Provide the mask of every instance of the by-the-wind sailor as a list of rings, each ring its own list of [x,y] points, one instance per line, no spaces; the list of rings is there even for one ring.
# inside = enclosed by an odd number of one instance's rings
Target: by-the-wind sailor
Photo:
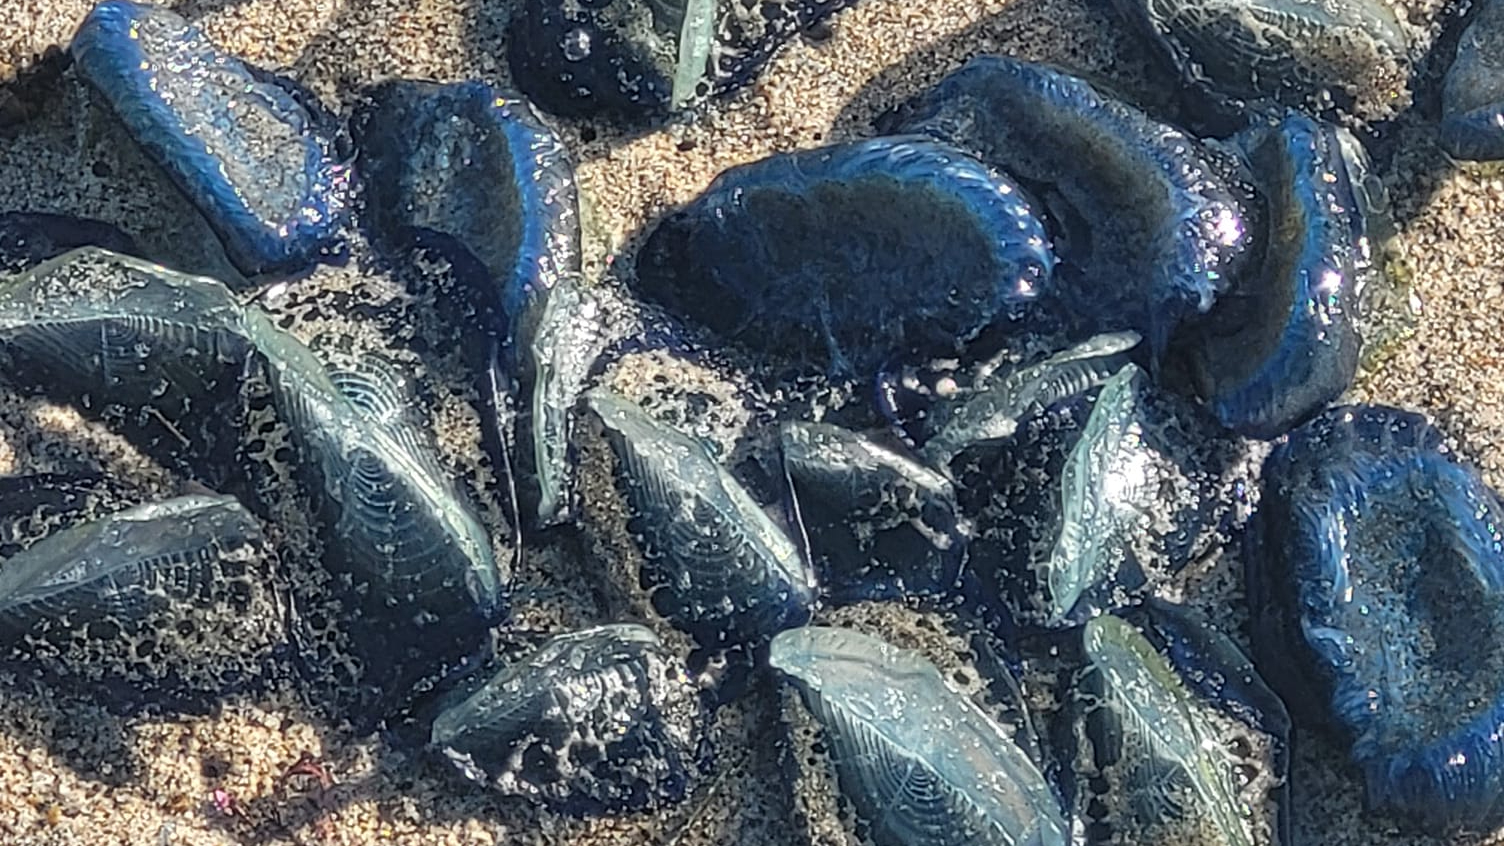
[[[596,533],[629,537],[612,556],[613,582],[631,598],[708,647],[764,643],[777,632],[806,622],[815,601],[815,579],[794,544],[700,441],[658,421],[634,404],[601,388],[585,394],[611,455],[588,462],[603,477],[593,498],[602,512],[592,517]]]
[[[137,249],[132,239],[116,227],[105,222],[74,217],[68,215],[31,212],[0,212],[0,274],[21,272],[78,247],[95,246],[118,253],[137,254]]]
[[[921,454],[937,467],[946,467],[955,455],[973,443],[1013,437],[1021,420],[1059,402],[1103,384],[1131,360],[1130,356],[1141,340],[1134,331],[1102,334],[1037,362],[1001,372],[992,369],[974,384],[953,397],[935,401],[918,427],[922,429]]]
[[[1103,384],[1030,414],[1012,438],[976,443],[959,452],[950,464],[963,512],[976,522],[967,572],[978,584],[967,593],[984,603],[998,601],[1016,621],[1047,627],[1071,626],[1098,612],[1132,604],[1147,589],[1181,569],[1220,537],[1236,506],[1231,489],[1245,479],[1242,446],[1218,435],[1216,423],[1188,402],[1155,389],[1139,367],[1128,363]]]
[[[472,310],[500,340],[510,341],[508,359],[524,402],[521,422],[532,445],[519,451],[520,481],[542,524],[556,521],[567,503],[567,446],[572,408],[595,352],[590,331],[596,305],[580,285],[580,225],[573,167],[564,145],[518,96],[474,80],[444,85],[420,80],[382,83],[370,93],[373,105],[356,125],[368,220],[391,250],[417,243],[440,250],[461,266],[477,265],[483,278],[471,280]]]
[[[1367,161],[1348,161],[1361,147],[1341,142],[1338,128],[1321,124],[1292,110],[1275,127],[1258,127],[1242,140],[1269,208],[1268,238],[1259,271],[1246,274],[1191,331],[1186,344],[1201,395],[1221,423],[1245,436],[1275,438],[1337,398],[1351,384],[1361,353],[1361,340],[1355,326],[1360,292],[1373,268],[1360,194]]]
[[[1410,104],[1408,42],[1399,20],[1383,0],[1151,0],[1118,0],[1117,6],[1146,29],[1188,80],[1238,98],[1275,97],[1291,105],[1324,104],[1331,93],[1342,93],[1352,99],[1355,112],[1371,119],[1389,118]]]
[[[1473,20],[1462,34],[1455,58],[1446,75],[1442,92],[1442,119],[1439,129],[1439,141],[1443,149],[1454,158],[1470,160],[1504,160],[1504,4],[1491,0],[1484,0]]]
[[[190,495],[125,509],[54,533],[0,563],[0,651],[10,660],[30,662],[50,677],[76,681],[109,697],[108,704],[130,706],[161,696],[174,700],[217,696],[256,679],[286,641],[286,598],[276,586],[274,555],[256,519],[231,496]]]
[[[316,105],[311,109],[294,95],[292,85],[217,49],[198,28],[167,8],[119,0],[105,0],[90,10],[69,47],[81,75],[100,92],[148,156],[166,171],[217,232],[236,268],[247,275],[300,270],[334,249],[347,215],[348,165],[339,159],[330,120]]]
[[[1234,283],[1253,254],[1259,226],[1258,210],[1246,172],[1234,155],[1154,120],[1132,106],[1104,94],[1085,81],[1043,65],[1000,56],[978,56],[924,95],[904,119],[906,130],[921,131],[979,155],[983,161],[1019,179],[1052,214],[1061,265],[1056,274],[1058,309],[1083,333],[1130,329],[1143,333],[1157,362],[1181,320],[1208,311],[1219,295]]]
[[[536,514],[540,524],[547,525],[573,516],[573,478],[569,451],[575,424],[575,406],[591,369],[606,344],[606,330],[603,307],[597,296],[573,278],[563,278],[551,289],[535,323],[528,323],[519,342],[527,348],[520,353],[521,382],[528,404],[524,418],[527,445],[519,450],[526,494],[536,496]]]
[[[1473,469],[1458,463],[1436,429],[1422,415],[1382,406],[1349,406],[1330,409],[1290,434],[1265,460],[1265,487],[1248,564],[1249,607],[1255,611],[1254,647],[1262,671],[1300,716],[1334,725],[1366,781],[1368,805],[1417,826],[1490,830],[1504,821],[1504,742],[1498,729],[1504,716],[1504,505]]]
[[[669,108],[683,106],[708,91],[719,4],[716,0],[668,0],[662,3],[636,0],[578,3],[555,0],[523,0],[513,18],[507,59],[516,84],[550,113],[583,117],[607,116],[630,121],[666,112]]]
[[[372,105],[355,127],[368,221],[390,249],[440,237],[469,253],[487,274],[481,294],[492,300],[503,316],[518,322],[561,275],[580,273],[579,224],[573,169],[566,149],[521,98],[475,80],[444,85],[424,81],[401,80],[380,84],[369,93]]]
[[[863,599],[894,599],[922,595],[940,596],[957,589],[970,532],[968,521],[959,514],[951,481],[940,473],[865,436],[830,424],[790,422],[781,427],[782,463],[789,480],[797,522],[823,592],[838,603]]]
[[[743,344],[826,367],[839,375],[870,378],[887,355],[912,352],[949,353],[992,323],[1014,316],[1049,284],[1054,260],[1042,226],[1017,188],[959,150],[919,138],[901,137],[866,140],[776,156],[724,172],[688,207],[664,220],[648,239],[637,261],[638,285],[648,297]]]
[[[1201,621],[1189,627],[1178,610],[1161,607],[1167,624],[1143,632],[1125,619],[1106,614],[1088,621],[1082,631],[1086,671],[1076,678],[1071,696],[1070,756],[1073,803],[1085,824],[1087,844],[1130,843],[1140,846],[1277,846],[1284,841],[1283,822],[1289,724],[1282,704],[1227,638]],[[1159,647],[1145,635],[1158,635]]]
[[[171,424],[181,439],[190,413],[207,410],[235,395],[241,374],[252,351],[243,323],[242,310],[231,291],[214,279],[178,274],[156,264],[86,246],[45,263],[24,274],[0,280],[0,371],[7,379],[44,390],[55,399],[97,409],[117,403],[134,412],[150,407]]]
[[[350,644],[364,664],[362,695],[377,696],[382,708],[411,694],[414,684],[460,666],[483,646],[488,627],[504,613],[508,575],[496,559],[489,535],[472,508],[441,467],[430,436],[413,417],[411,386],[383,360],[365,355],[329,368],[297,339],[277,328],[266,315],[250,308],[245,321],[270,385],[275,406],[299,448],[298,470],[306,474],[322,522],[326,548],[325,565],[348,580]]]
[[[662,116],[669,110],[693,105],[707,96],[728,92],[749,83],[779,45],[855,0],[764,0],[755,4],[718,0],[523,0],[511,19],[507,59],[515,83],[548,112],[585,118],[606,117],[629,122]]]
[[[810,626],[783,632],[773,640],[768,659],[792,684],[820,726],[842,795],[850,802],[870,842],[883,846],[927,846],[931,844],[1019,846],[1063,846],[1071,840],[1056,798],[1038,767],[1001,726],[963,695],[923,656],[851,630]]]
[[[518,795],[575,814],[621,813],[657,808],[683,799],[707,757],[707,716],[699,691],[683,667],[650,630],[638,625],[617,623],[555,636],[527,657],[501,670],[478,690],[443,710],[433,722],[430,741],[467,777],[508,795]]]

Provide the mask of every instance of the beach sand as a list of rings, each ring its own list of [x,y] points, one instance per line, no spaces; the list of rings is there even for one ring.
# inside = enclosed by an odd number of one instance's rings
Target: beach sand
[[[570,820],[470,788],[437,764],[384,737],[362,739],[321,717],[290,678],[259,694],[230,696],[203,714],[124,720],[23,678],[0,677],[0,842],[24,846],[246,844],[719,844],[753,846],[801,843],[778,770],[776,693],[758,691],[722,714],[716,771],[686,803],[661,812],[606,820]],[[769,154],[868,135],[872,118],[918,92],[976,53],[1001,51],[1106,76],[1149,109],[1166,106],[1175,85],[1101,0],[864,0],[833,18],[827,34],[787,44],[755,84],[700,115],[648,133],[625,135],[599,124],[556,123],[577,161],[587,224],[587,274],[598,277],[634,248],[646,225],[703,189],[719,171]],[[1377,168],[1392,196],[1398,234],[1389,248],[1401,286],[1390,309],[1420,303],[1412,320],[1390,313],[1384,328],[1399,327],[1352,396],[1426,411],[1495,486],[1504,486],[1504,356],[1498,312],[1504,300],[1504,169],[1491,165],[1451,165],[1435,146],[1435,65],[1423,63],[1417,106],[1374,143]],[[505,81],[505,3],[444,0],[194,0],[173,4],[224,47],[269,69],[284,69],[342,111],[360,86],[392,76]],[[63,81],[43,103],[0,93],[0,115],[29,119],[0,132],[0,209],[65,212],[110,220],[135,233],[147,249],[179,256],[184,270],[222,271],[219,257],[190,249],[213,240],[167,187],[149,180],[141,159],[92,108],[79,86]],[[0,473],[97,468],[126,480],[141,498],[179,493],[185,481],[138,453],[128,442],[65,408],[0,393]],[[1315,735],[1297,735],[1293,778],[1294,843],[1327,846],[1504,843],[1504,835],[1430,837],[1396,832],[1386,819],[1362,813],[1360,782],[1340,763],[1343,752]],[[43,50],[66,42],[90,5],[86,0],[15,0],[0,5],[0,83],[30,70]],[[446,459],[467,466],[471,482],[483,490],[489,471],[463,458],[473,448],[474,398],[456,387],[434,390],[433,425],[445,439]],[[567,542],[529,551],[519,576],[525,583],[566,587],[585,575],[588,556]],[[600,612],[594,597],[575,597],[522,610],[518,625],[544,631],[585,623]],[[323,268],[297,285],[340,286],[379,301],[393,281],[357,261],[347,268]],[[1437,2],[1415,2],[1401,10],[1422,45],[1436,37],[1448,15]],[[320,760],[334,780],[326,791],[311,776],[284,774],[303,757]],[[894,639],[924,644],[901,612],[892,610]],[[296,521],[268,529],[297,537]]]

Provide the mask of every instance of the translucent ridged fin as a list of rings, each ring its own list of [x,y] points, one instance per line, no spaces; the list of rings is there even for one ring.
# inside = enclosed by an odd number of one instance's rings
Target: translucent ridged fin
[[[207,593],[208,564],[235,549],[263,542],[259,523],[233,497],[192,495],[129,508],[48,536],[0,565],[0,618],[15,624],[50,616],[89,619],[105,616],[138,620],[152,608],[174,600],[187,600]]]
[[[884,846],[965,843],[973,844],[1065,846],[1069,832],[1051,791],[1037,767],[997,723],[947,684],[937,668],[918,654],[850,630],[810,627],[785,631],[772,641],[769,663],[790,679],[822,726],[843,794],[856,806],[874,841]]]
[[[767,637],[783,626],[786,615],[807,616],[807,604],[813,601],[813,579],[796,546],[730,474],[717,463],[704,443],[658,422],[632,403],[599,388],[587,394],[587,402],[606,428],[620,466],[618,475],[627,495],[635,531],[640,534],[648,570],[643,577],[675,608],[666,615],[676,624],[720,637]]]
[[[1160,817],[1206,814],[1217,829],[1219,842],[1234,846],[1254,846],[1244,822],[1247,814],[1239,795],[1233,762],[1218,742],[1215,728],[1207,724],[1194,705],[1192,696],[1169,663],[1132,624],[1108,614],[1089,620],[1083,633],[1085,652],[1095,671],[1102,676],[1104,694],[1100,707],[1110,708],[1121,726],[1120,749],[1140,783],[1132,786],[1140,791],[1128,800],[1142,813]],[[1178,795],[1176,787],[1189,787],[1191,795]]]
[[[50,389],[64,389],[84,394],[107,393],[111,401],[140,404],[157,400],[170,391],[185,402],[200,398],[221,381],[235,377],[249,352],[238,302],[224,285],[213,279],[180,274],[149,262],[91,247],[72,250],[23,274],[0,280],[0,350],[9,351],[24,369],[21,375],[37,379]]]
[[[684,9],[682,26],[679,33],[678,56],[671,91],[671,105],[675,108],[682,108],[694,99],[699,83],[708,77],[710,56],[715,43],[717,3],[713,0],[686,0]]]
[[[1088,391],[1102,384],[1129,361],[1128,355],[1141,339],[1135,332],[1117,332],[1100,335],[1034,364],[1023,366],[1004,375],[993,375],[978,389],[950,407],[936,410],[941,418],[937,432],[924,447],[924,454],[939,466],[944,466],[959,452],[974,443],[1010,437],[1015,431],[1019,420],[1037,408],[1046,408],[1062,400]]]
[[[440,478],[445,475],[437,463],[434,444],[414,412],[416,400],[410,385],[396,373],[388,362],[371,356],[363,356],[342,366],[329,369],[328,374],[331,383],[372,429],[373,435],[384,444],[400,450],[406,457],[405,463]]]
[[[1080,438],[1067,458],[1061,477],[1062,526],[1045,568],[1049,595],[1050,619],[1054,624],[1064,620],[1096,582],[1110,574],[1117,562],[1109,560],[1139,516],[1136,504],[1149,480],[1136,423],[1138,415],[1137,392],[1141,370],[1130,364],[1118,371],[1102,389]]]
[[[487,614],[502,601],[501,578],[486,531],[439,465],[430,436],[411,414],[412,393],[386,362],[372,357],[358,357],[334,369],[326,368],[310,349],[259,314],[246,320],[258,349],[266,358],[278,405],[312,460],[318,462],[324,492],[339,507],[334,532],[359,567],[389,583],[437,580],[444,587],[462,580],[475,603]]]
[[[603,347],[602,304],[575,280],[561,278],[550,292],[531,346],[530,354],[535,370],[532,387],[530,428],[533,454],[533,471],[539,491],[537,511],[540,522],[547,526],[565,516],[569,497],[569,466],[568,449],[572,427],[571,414],[592,363]]]

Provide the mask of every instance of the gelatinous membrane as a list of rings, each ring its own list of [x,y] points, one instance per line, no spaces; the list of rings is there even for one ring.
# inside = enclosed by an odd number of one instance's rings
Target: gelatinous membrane
[[[1044,202],[1054,221],[1061,267],[1056,276],[1057,307],[1082,334],[1128,329],[1143,333],[1157,362],[1178,325],[1189,316],[1206,312],[1241,273],[1257,237],[1260,222],[1248,178],[1235,156],[1148,117],[1137,109],[1102,93],[1085,81],[1046,66],[998,56],[978,56],[924,95],[905,118],[905,126],[978,154],[983,161],[1014,176]]]
[[[209,407],[233,393],[252,349],[244,327],[241,307],[230,290],[214,279],[179,274],[155,264],[87,246],[44,263],[25,274],[0,279],[0,370],[9,379],[43,389],[58,400],[96,407],[118,402],[136,409],[150,406],[170,421],[179,421],[192,410]]]
[[[114,704],[132,705],[155,694],[217,696],[249,680],[286,640],[286,600],[272,583],[275,562],[259,523],[233,497],[192,495],[130,508],[54,532],[0,564],[0,643],[9,657],[39,662],[50,672],[87,683],[101,682]]]
[[[701,765],[707,718],[698,691],[680,663],[650,630],[637,625],[613,624],[555,636],[526,657],[502,669],[480,689],[444,709],[434,721],[430,740],[465,776],[501,792],[521,796],[575,814],[621,813],[660,807],[683,799]]]
[[[798,523],[823,592],[835,602],[943,595],[957,588],[969,538],[969,524],[958,512],[953,485],[944,475],[863,435],[828,424],[792,422],[781,427],[782,462],[790,484]]]
[[[405,80],[382,83],[369,93],[373,104],[357,124],[355,135],[361,151],[358,163],[365,185],[365,215],[390,248],[402,248],[426,234],[445,236],[475,257],[490,278],[483,280],[501,312],[517,323],[562,275],[579,274],[579,225],[573,166],[562,143],[517,95],[474,81],[447,84]],[[499,336],[510,337],[515,332],[497,327]]]
[[[530,395],[530,406],[526,421],[531,459],[520,463],[529,473],[529,483],[536,488],[536,514],[541,525],[559,522],[571,516],[572,470],[569,451],[574,425],[574,408],[591,368],[604,347],[606,334],[602,307],[596,296],[573,279],[561,279],[550,292],[535,325],[530,326],[523,340],[528,346],[523,359],[524,372],[532,375],[523,382]]]
[[[118,228],[104,222],[57,214],[22,212],[0,213],[0,273],[19,273],[73,249],[85,246],[96,246],[116,253],[137,254],[137,249],[132,239]]]
[[[1156,389],[1140,368],[1130,362],[1102,385],[1082,384],[1084,390],[1028,414],[1012,437],[969,444],[949,464],[962,512],[973,520],[975,529],[967,564],[968,596],[984,603],[1001,602],[1014,622],[1050,628],[1077,625],[1092,614],[1133,604],[1154,584],[1183,568],[1223,535],[1235,504],[1233,489],[1247,475],[1241,444],[1225,437],[1214,421],[1187,401]]]
[[[1438,431],[1419,414],[1378,406],[1349,406],[1330,409],[1294,431],[1265,462],[1266,487],[1249,564],[1249,603],[1256,613],[1254,632],[1260,667],[1290,703],[1334,724],[1351,745],[1351,757],[1364,773],[1369,805],[1416,826],[1491,829],[1504,820],[1504,768],[1499,764],[1497,727],[1504,721],[1504,558],[1500,537],[1504,507],[1475,471],[1456,463]]]
[[[589,407],[600,421],[616,459],[616,480],[627,504],[629,529],[644,553],[639,581],[656,613],[706,646],[763,643],[779,631],[806,622],[814,602],[815,580],[795,545],[730,474],[718,464],[704,443],[661,423],[625,399],[598,388],[586,394]]]
[[[1011,437],[1016,431],[1020,420],[1049,406],[1103,384],[1129,361],[1129,355],[1141,340],[1136,332],[1122,332],[1100,335],[1037,362],[1001,372],[994,370],[978,385],[955,399],[934,404],[924,427],[934,434],[923,444],[922,454],[936,466],[944,467],[962,450],[975,443]]]
[[[1255,129],[1244,141],[1252,169],[1259,174],[1261,191],[1269,204],[1269,235],[1259,272],[1246,274],[1235,288],[1223,296],[1206,319],[1195,324],[1186,346],[1194,361],[1200,392],[1221,423],[1243,435],[1267,439],[1279,436],[1338,397],[1351,385],[1361,353],[1361,340],[1355,327],[1360,293],[1373,269],[1363,209],[1349,175],[1367,165],[1343,160],[1361,147],[1344,149],[1336,130],[1292,111],[1275,127]]]
[[[248,332],[265,364],[277,409],[300,448],[300,470],[311,474],[311,487],[324,521],[327,567],[350,576],[359,607],[349,622],[354,644],[366,663],[367,682],[392,697],[408,694],[402,687],[416,675],[437,674],[479,648],[487,626],[504,612],[506,577],[496,560],[487,532],[439,462],[429,433],[413,418],[411,386],[384,361],[365,356],[338,367],[328,367],[298,340],[274,326],[266,316],[251,309],[246,316]]]
[[[1463,32],[1454,61],[1446,75],[1442,95],[1442,120],[1439,130],[1439,140],[1443,149],[1454,158],[1473,160],[1504,160],[1504,4],[1493,0],[1484,0],[1473,20]]]
[[[916,137],[875,139],[780,155],[724,172],[697,200],[659,225],[645,245],[636,265],[640,289],[671,311],[707,325],[737,342],[825,367],[838,375],[870,378],[884,359],[894,352],[951,352],[995,321],[1013,316],[1048,285],[1054,260],[1039,221],[1017,188],[959,150]]]
[[[596,351],[593,298],[580,287],[580,230],[573,165],[565,147],[519,96],[473,81],[442,85],[416,80],[380,84],[370,94],[373,104],[357,123],[356,137],[361,149],[359,165],[366,188],[366,214],[390,251],[417,244],[463,254],[456,266],[478,265],[486,278],[469,280],[479,295],[479,316],[487,331],[510,344],[506,363],[526,401],[522,421],[532,445],[520,455],[523,487],[544,525],[560,519],[568,497],[566,448],[574,403]]]
[[[1049,624],[1064,622],[1087,591],[1125,566],[1129,545],[1126,538],[1148,528],[1146,524],[1158,493],[1151,456],[1141,446],[1141,416],[1135,383],[1141,372],[1134,364],[1125,365],[1103,385],[1081,436],[1067,458],[1060,478],[1062,518],[1059,533],[1044,566]]]
[[[1084,651],[1090,667],[1076,695],[1085,702],[1077,733],[1080,776],[1106,781],[1105,796],[1083,797],[1079,804],[1106,812],[1091,830],[1107,829],[1111,834],[1090,842],[1132,843],[1147,846],[1245,846],[1278,842],[1277,824],[1263,818],[1262,797],[1258,817],[1245,792],[1238,760],[1224,736],[1224,728],[1209,716],[1213,704],[1191,692],[1177,670],[1134,625],[1118,617],[1104,614],[1087,622],[1083,630]]]
[[[1402,26],[1384,0],[1329,0],[1320,3],[1301,0],[1118,0],[1119,9],[1145,27],[1188,80],[1238,98],[1276,97],[1291,105],[1324,105],[1321,96],[1340,91],[1353,99],[1356,112],[1372,119],[1391,117],[1409,104],[1407,40]]]
[[[293,86],[217,49],[200,30],[167,8],[117,0],[96,4],[75,34],[70,49],[81,75],[100,92],[148,156],[168,173],[214,228],[239,271],[248,275],[301,269],[333,249],[346,216],[349,167],[338,159],[329,119],[315,108],[312,112],[292,94]]]
[[[884,846],[927,846],[931,844],[997,844],[1001,846],[1065,846],[1070,834],[1055,797],[1036,765],[1001,727],[974,704],[952,688],[936,667],[919,654],[850,630],[810,627],[784,631],[772,641],[768,662],[791,682],[822,728],[841,792],[852,803],[872,842]]]

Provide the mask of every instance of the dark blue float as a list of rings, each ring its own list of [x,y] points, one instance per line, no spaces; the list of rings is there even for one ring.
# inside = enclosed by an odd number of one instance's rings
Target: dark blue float
[[[921,138],[895,136],[779,155],[725,172],[690,206],[670,216],[652,233],[637,260],[639,290],[674,313],[705,324],[731,340],[846,377],[871,378],[891,353],[948,354],[995,322],[1015,318],[1049,286],[1054,260],[1042,225],[1018,188],[960,150]]]
[[[215,47],[200,30],[169,9],[121,0],[108,0],[94,7],[75,34],[70,50],[82,77],[97,89],[147,155],[162,167],[213,227],[238,270],[249,276],[277,272],[296,272],[339,249],[340,232],[347,218],[350,169],[336,150],[333,120],[289,81],[270,75]]]
[[[1339,129],[1290,111],[1277,126],[1255,128],[1240,140],[1269,207],[1269,224],[1261,266],[1240,279],[1203,320],[1195,321],[1182,341],[1192,361],[1201,395],[1221,423],[1248,437],[1275,438],[1337,399],[1352,383],[1363,344],[1356,327],[1360,291],[1374,273],[1361,183],[1368,165],[1355,141],[1344,145]]]
[[[1414,826],[1487,830],[1504,820],[1504,605],[1504,505],[1473,469],[1460,464],[1443,442],[1442,434],[1419,414],[1381,406],[1349,406],[1330,409],[1290,434],[1265,461],[1265,489],[1248,566],[1248,593],[1260,668],[1300,718],[1334,728],[1366,779],[1368,804]]]
[[[922,132],[977,154],[983,161],[1015,177],[1048,207],[1061,263],[1052,300],[1065,325],[1080,337],[1129,328],[1146,336],[1154,362],[1160,362],[1183,320],[1207,312],[1221,294],[1231,288],[1254,256],[1261,219],[1248,175],[1233,154],[1153,119],[1136,108],[1103,93],[1084,80],[1047,66],[999,56],[977,56],[921,97],[903,120],[904,129]]]

